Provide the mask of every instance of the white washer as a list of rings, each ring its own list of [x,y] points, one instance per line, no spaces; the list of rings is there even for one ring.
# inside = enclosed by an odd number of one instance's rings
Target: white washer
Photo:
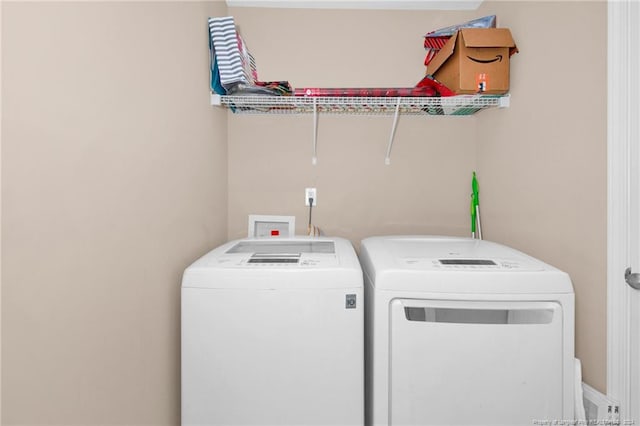
[[[364,395],[363,280],[360,265],[350,242],[337,238],[308,238],[278,239],[232,241],[208,253],[185,270],[182,285],[182,425],[328,425],[362,426],[364,422]]]
[[[569,275],[520,252],[491,242],[462,238],[436,237],[374,237],[363,240],[360,257],[365,277],[366,425],[510,425],[531,425],[537,420],[573,420],[574,337],[574,295]]]

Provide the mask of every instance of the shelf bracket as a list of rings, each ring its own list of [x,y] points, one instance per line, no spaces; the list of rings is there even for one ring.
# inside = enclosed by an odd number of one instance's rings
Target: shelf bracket
[[[386,155],[385,160],[385,165],[390,165],[390,156],[397,126],[399,116],[399,112],[401,99],[399,96],[397,100],[393,122],[390,136]]]
[[[312,141],[313,145],[313,149],[312,164],[317,166],[317,126],[318,118],[317,101],[314,97],[313,102],[313,137]]]
[[[211,105],[216,106],[221,106],[222,104],[222,100],[221,95],[215,93],[211,93]]]
[[[506,108],[510,107],[510,93],[499,98],[499,108]]]

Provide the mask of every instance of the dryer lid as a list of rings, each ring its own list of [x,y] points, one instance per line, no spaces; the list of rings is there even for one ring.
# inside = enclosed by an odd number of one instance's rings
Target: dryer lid
[[[447,271],[458,271],[462,270],[473,271],[541,271],[547,269],[548,265],[508,247],[482,240],[463,238],[441,237],[426,237],[424,238],[388,238],[387,242],[390,254],[400,266],[415,269]]]
[[[509,247],[483,240],[451,237],[376,237],[365,239],[362,243],[363,270],[371,278],[373,286],[379,289],[407,290],[425,292],[442,292],[488,294],[503,293],[572,293],[572,288],[570,280],[567,274],[541,261]]]

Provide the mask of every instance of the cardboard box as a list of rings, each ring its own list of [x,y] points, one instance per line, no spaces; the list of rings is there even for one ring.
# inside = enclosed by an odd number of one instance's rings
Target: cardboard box
[[[439,81],[455,92],[461,94],[503,94],[509,91],[509,82],[510,56],[518,51],[509,29],[505,28],[469,28],[459,30],[442,48],[438,54],[432,59],[427,68],[427,73],[432,75]]]

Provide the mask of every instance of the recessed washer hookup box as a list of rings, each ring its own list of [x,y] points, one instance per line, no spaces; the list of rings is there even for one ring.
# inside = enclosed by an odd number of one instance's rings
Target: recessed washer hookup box
[[[439,81],[458,94],[506,94],[509,90],[510,56],[519,51],[508,28],[469,28],[460,30],[452,36],[430,63],[427,68],[427,73],[432,75]]]

